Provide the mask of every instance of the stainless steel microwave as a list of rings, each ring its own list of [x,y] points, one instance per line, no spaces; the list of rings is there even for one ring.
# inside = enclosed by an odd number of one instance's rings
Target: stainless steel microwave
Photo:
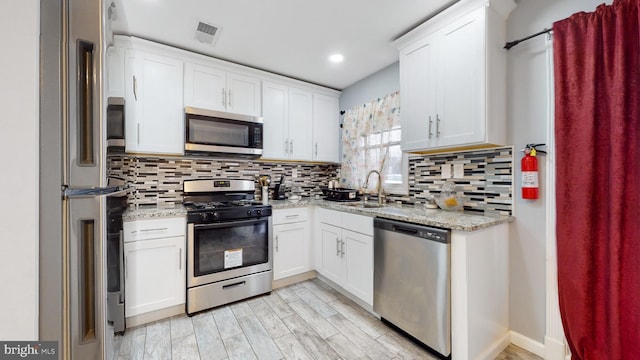
[[[256,158],[261,156],[263,152],[263,119],[258,117],[189,107],[185,107],[185,154],[200,154],[216,156],[230,156]]]
[[[120,152],[124,151],[125,145],[125,99],[120,97],[109,97],[107,103],[106,117],[107,129],[107,152]]]

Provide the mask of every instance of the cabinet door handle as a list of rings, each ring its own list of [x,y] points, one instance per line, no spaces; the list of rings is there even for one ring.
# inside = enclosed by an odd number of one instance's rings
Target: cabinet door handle
[[[135,101],[137,101],[137,80],[135,74],[133,77],[133,93]]]
[[[440,125],[440,119],[438,113],[436,116],[437,121],[436,124],[436,137],[440,137],[440,129],[439,131]]]
[[[275,246],[276,251],[279,251],[279,242],[278,235],[276,235],[275,240],[276,243]]]
[[[228,92],[228,98],[227,96],[228,103],[228,107],[231,108],[232,108],[232,96],[231,89],[229,89]]]
[[[344,249],[344,242],[345,244],[344,240],[341,240],[341,256],[343,259],[345,254]]]
[[[338,238],[336,238],[336,256],[340,256],[340,242]]]
[[[225,108],[226,104],[226,92],[224,88],[222,88],[222,107]]]
[[[159,228],[145,229],[141,229],[142,232],[160,231],[164,231],[169,229],[166,227],[162,227],[164,228]]]
[[[181,263],[182,257],[182,248],[180,248],[179,251],[178,264],[179,262],[179,270],[183,269],[182,268],[182,261]]]
[[[140,144],[140,123],[137,123],[137,144]]]
[[[284,143],[284,149],[285,153],[289,153],[288,146],[288,140],[285,140]]]
[[[290,153],[293,154],[293,140],[290,140]]]
[[[431,139],[433,135],[432,130],[432,125],[433,121],[432,120],[431,115],[429,115],[428,126],[428,134],[429,139]]]
[[[318,154],[318,142],[316,142],[315,147],[315,156],[319,155]]]

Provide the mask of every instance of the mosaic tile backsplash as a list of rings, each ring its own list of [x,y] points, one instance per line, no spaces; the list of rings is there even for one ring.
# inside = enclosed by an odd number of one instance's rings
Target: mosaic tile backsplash
[[[162,206],[182,203],[182,181],[190,179],[223,178],[250,179],[257,180],[260,175],[271,175],[270,196],[273,191],[273,185],[280,180],[281,175],[285,175],[287,197],[293,194],[308,197],[314,197],[322,194],[321,187],[326,187],[329,180],[336,179],[339,172],[339,165],[333,164],[298,163],[274,162],[255,160],[227,160],[204,158],[185,158],[142,156],[119,154],[107,156],[109,175],[121,177],[133,185],[134,190],[130,193],[128,201],[131,206],[155,205]],[[388,195],[387,201],[418,205],[425,204],[427,200],[439,194],[444,181],[441,177],[441,164],[463,163],[464,167],[464,179],[453,179],[457,186],[457,190],[465,194],[465,210],[479,213],[512,215],[513,171],[513,147],[505,147],[477,151],[429,155],[414,155],[409,157],[409,195]],[[299,176],[293,179],[291,175],[294,168]],[[256,189],[256,198],[260,198],[259,189]]]

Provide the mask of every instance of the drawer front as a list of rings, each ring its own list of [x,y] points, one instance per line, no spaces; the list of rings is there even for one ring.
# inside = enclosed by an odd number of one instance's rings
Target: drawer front
[[[340,227],[342,226],[342,218],[344,213],[338,211],[322,208],[318,208],[316,213],[318,222]]]
[[[185,236],[186,232],[186,217],[179,217],[177,218],[164,218],[148,219],[125,222],[123,224],[124,242],[126,242],[162,238],[180,236]]]
[[[291,223],[309,221],[309,209],[305,207],[303,208],[279,209],[274,209],[272,217],[273,225],[275,225]]]
[[[373,236],[373,217],[366,216],[349,213],[341,213],[342,217],[342,228],[363,234]]]

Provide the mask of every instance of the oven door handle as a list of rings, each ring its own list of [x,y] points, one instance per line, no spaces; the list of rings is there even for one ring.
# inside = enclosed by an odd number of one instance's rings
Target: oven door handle
[[[194,225],[194,229],[200,230],[221,228],[233,226],[243,225],[247,225],[256,224],[268,221],[268,217],[262,217],[264,218],[245,220],[231,221],[215,223],[205,224],[200,224]]]

